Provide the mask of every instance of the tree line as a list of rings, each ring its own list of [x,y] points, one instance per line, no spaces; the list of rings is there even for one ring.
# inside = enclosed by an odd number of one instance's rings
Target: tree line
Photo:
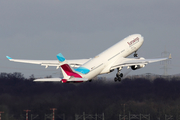
[[[75,114],[82,114],[83,112],[91,114],[97,114],[105,113],[105,120],[118,120],[118,115],[124,113],[128,115],[129,113],[136,114],[151,114],[151,119],[155,120],[159,117],[163,119],[165,114],[174,116],[177,118],[180,113],[180,78],[172,78],[169,80],[162,78],[157,78],[152,81],[145,78],[129,79],[125,79],[118,83],[113,82],[106,80],[106,82],[99,80],[77,84],[48,83],[41,83],[33,82],[34,78],[33,75],[26,79],[21,73],[0,73],[0,111],[5,111],[3,116],[5,120],[7,115],[13,114],[14,118],[18,118],[20,114],[26,114],[23,110],[30,109],[32,114],[39,114],[39,120],[44,120],[44,114],[49,114],[53,112],[49,108],[57,108],[56,114],[65,114],[67,120],[73,120]]]

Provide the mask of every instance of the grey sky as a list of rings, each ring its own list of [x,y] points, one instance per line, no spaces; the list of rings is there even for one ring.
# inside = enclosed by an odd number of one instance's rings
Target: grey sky
[[[58,76],[52,73],[60,72],[54,68],[56,67],[51,67],[47,69],[38,65],[25,64],[9,62],[5,57],[7,55],[13,58],[26,59],[56,59],[56,54],[61,52],[67,59],[88,58],[93,57],[114,44],[131,34],[138,33],[144,36],[145,42],[138,52],[139,56],[142,56],[146,58],[152,58],[161,57],[161,54],[165,49],[171,53],[173,58],[170,67],[172,68],[167,72],[170,74],[175,74],[180,73],[180,65],[179,61],[180,57],[179,52],[180,39],[179,41],[180,17],[179,9],[180,1],[178,0],[112,0],[0,0],[0,42],[1,40],[0,49],[0,72],[21,72],[27,77],[33,74],[37,77],[42,77],[48,75]],[[163,74],[160,63],[148,64],[144,69],[131,72],[131,74],[135,74],[152,73]],[[114,76],[116,72],[114,72],[109,75]]]

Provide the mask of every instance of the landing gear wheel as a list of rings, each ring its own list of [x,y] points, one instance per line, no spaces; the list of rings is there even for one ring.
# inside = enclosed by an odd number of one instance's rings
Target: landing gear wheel
[[[115,82],[119,81],[120,82],[123,76],[123,74],[121,73],[117,73],[115,78],[114,79]]]
[[[114,80],[116,83],[117,81],[121,82],[121,77],[115,77]]]
[[[119,81],[120,82],[123,76],[122,72],[121,74],[120,72],[122,68],[122,67],[118,68],[117,69],[117,73],[115,78],[114,79],[115,82]]]
[[[134,57],[138,57],[138,54],[136,53],[135,52]]]
[[[118,77],[115,77],[114,80],[116,83],[118,81]]]
[[[138,55],[135,51],[134,56],[134,57],[138,57]]]
[[[118,73],[117,72],[116,77],[121,78],[123,77],[123,73]]]
[[[121,79],[123,77],[123,73],[121,73],[120,75]]]
[[[121,82],[121,77],[120,78],[119,76],[118,81]]]

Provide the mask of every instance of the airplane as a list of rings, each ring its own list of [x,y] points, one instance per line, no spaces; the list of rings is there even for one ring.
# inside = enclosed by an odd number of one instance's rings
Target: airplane
[[[120,71],[124,68],[122,67],[127,67],[127,69],[131,68],[132,70],[136,70],[142,68],[143,68],[149,63],[150,63],[171,59],[171,53],[168,58],[148,59],[141,57],[138,58],[137,50],[143,45],[144,39],[140,34],[132,34],[134,35],[130,35],[111,47],[99,54],[93,58],[87,59],[82,59],[66,60],[64,56],[61,53],[57,54],[57,60],[33,60],[13,59],[9,56],[5,56],[11,61],[24,63],[39,64],[46,67],[47,68],[50,66],[55,66],[57,70],[58,69],[60,68],[62,72],[63,76],[62,78],[46,78],[36,79],[33,81],[38,82],[52,82],[73,83],[79,83],[88,81],[92,81],[93,78],[101,74],[105,74],[110,73],[116,69],[117,69],[116,77],[114,79],[115,83],[116,81],[120,81],[123,77],[123,73]],[[134,58],[125,58],[127,57],[134,53]]]

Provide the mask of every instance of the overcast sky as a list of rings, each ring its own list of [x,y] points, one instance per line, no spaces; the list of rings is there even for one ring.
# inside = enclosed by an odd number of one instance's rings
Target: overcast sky
[[[54,77],[59,75],[59,71],[54,67],[50,67],[47,69],[39,65],[26,64],[10,62],[4,57],[7,55],[13,58],[24,59],[36,59],[38,60],[45,59],[43,60],[56,59],[56,54],[61,53],[68,59],[89,58],[93,57],[101,52],[129,35],[137,33],[141,34],[144,38],[144,43],[138,52],[139,56],[146,58],[154,58],[161,57],[161,53],[165,50],[172,54],[173,59],[169,65],[170,69],[168,70],[168,74],[175,74],[180,73],[180,52],[179,54],[180,46],[180,6],[180,0],[0,0],[0,68],[0,72],[5,72],[9,73],[14,72],[21,72],[27,77],[33,74],[37,77],[43,77],[47,75],[51,75]],[[149,64],[144,68],[130,73],[131,74],[139,74],[150,73],[163,74],[164,70],[160,69],[164,66],[159,63],[155,63]],[[110,76],[115,76],[116,72],[112,72]]]

